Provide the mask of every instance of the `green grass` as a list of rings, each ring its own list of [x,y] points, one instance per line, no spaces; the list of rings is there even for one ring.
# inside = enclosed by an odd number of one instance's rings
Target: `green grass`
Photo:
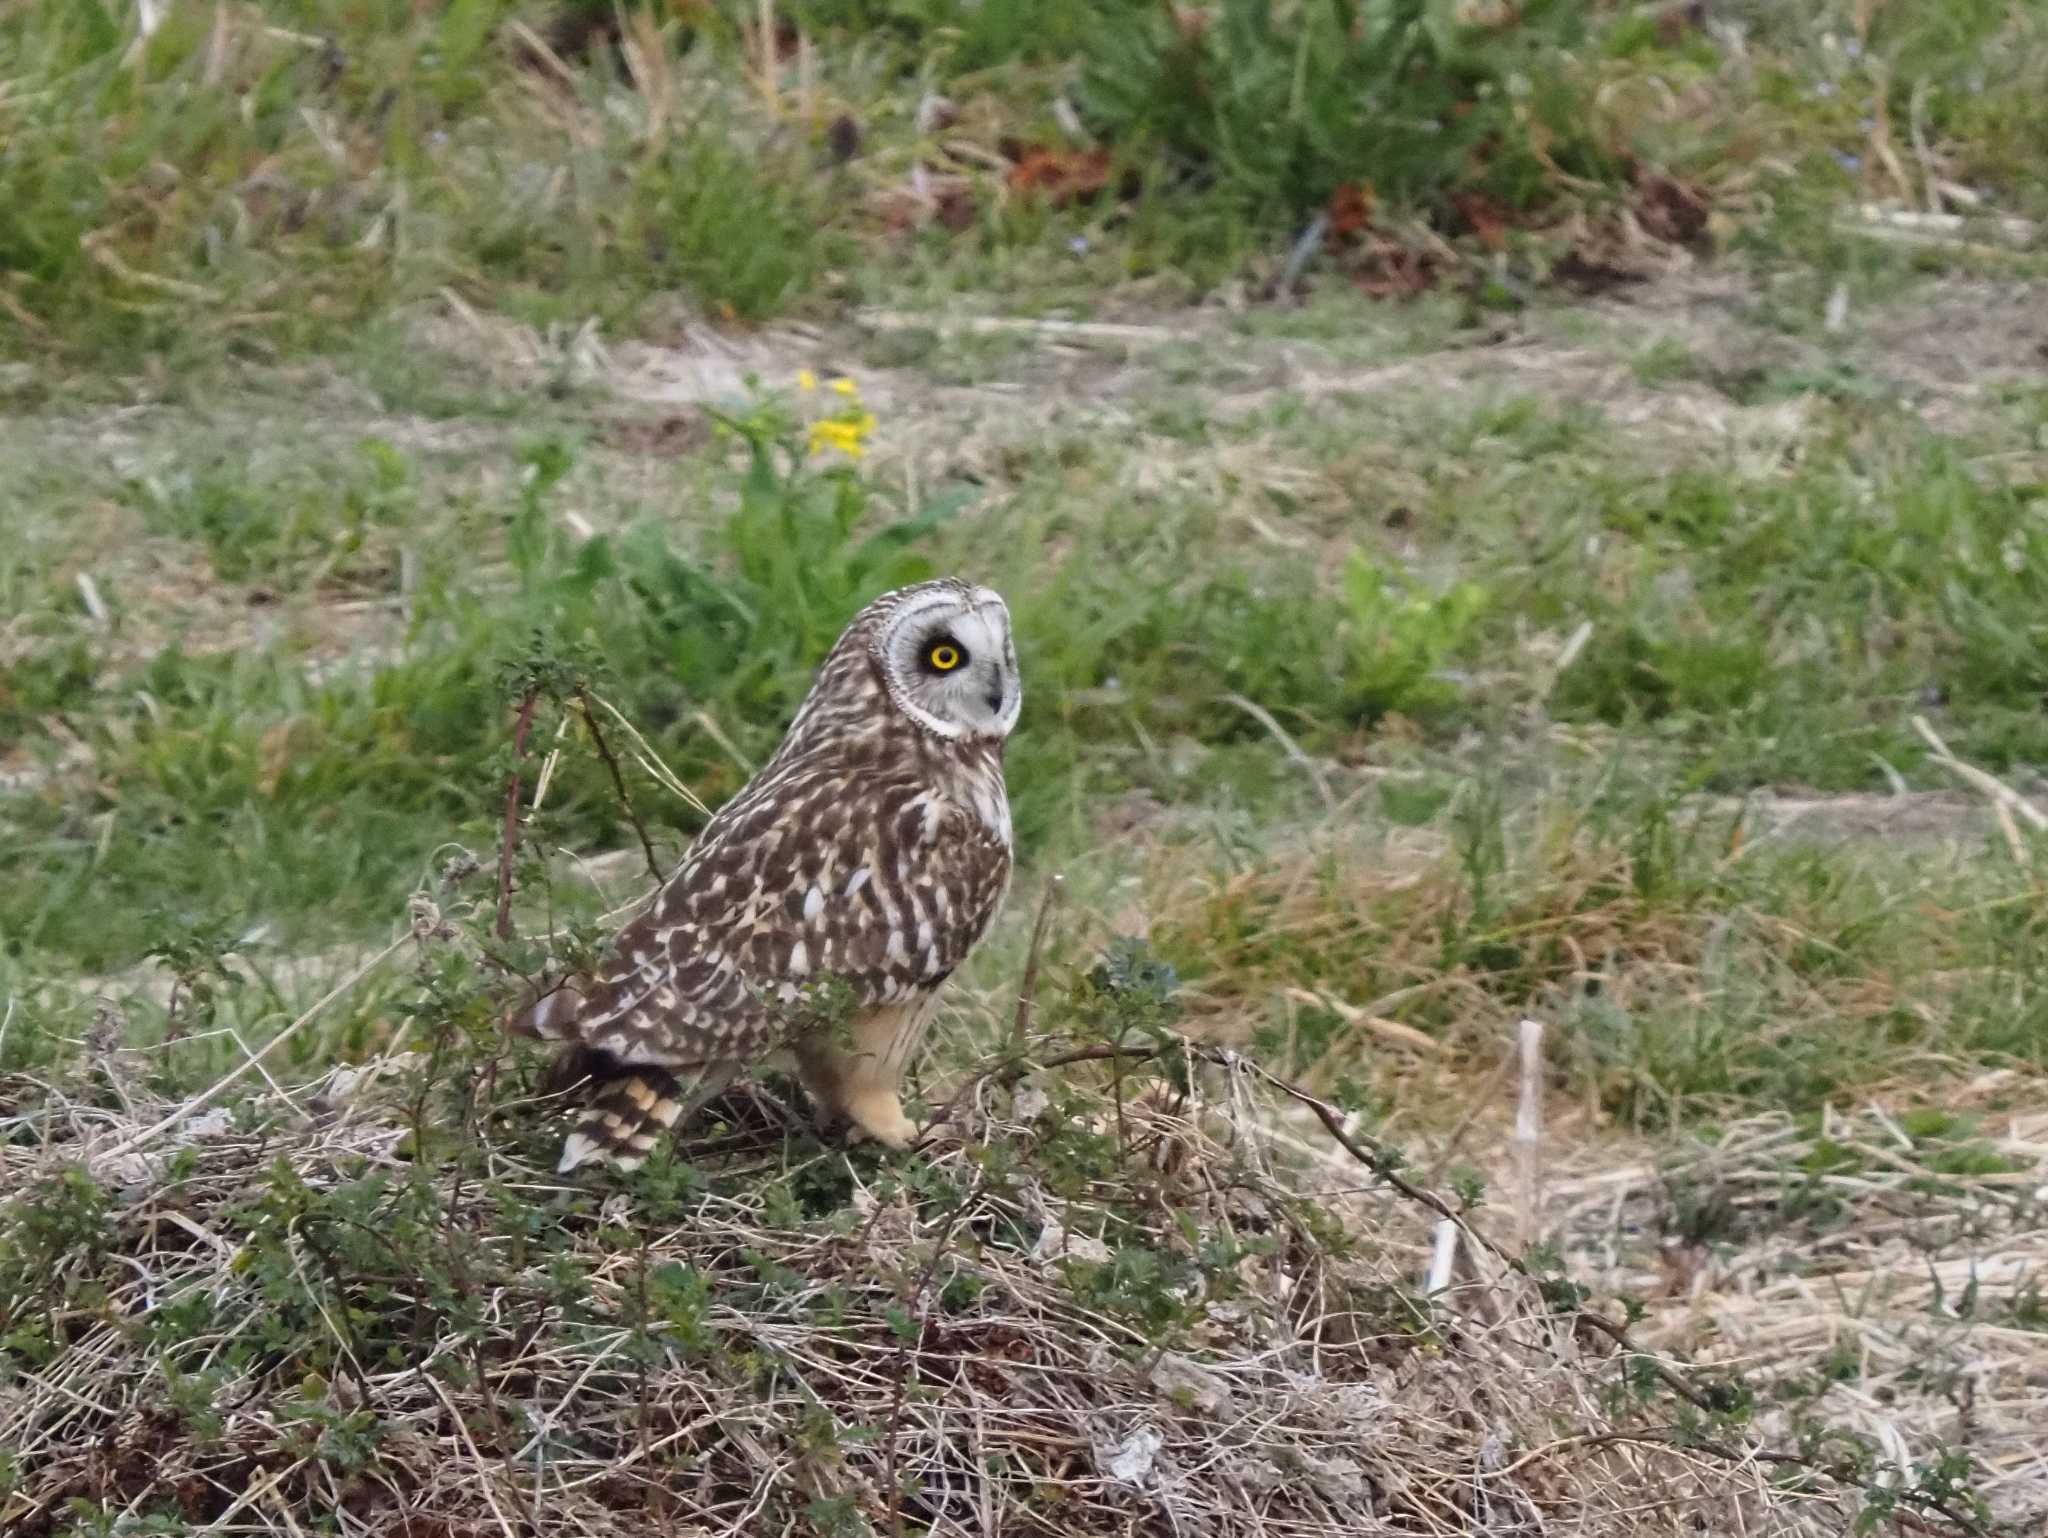
[[[1675,807],[1666,791],[1609,766],[1559,781],[1538,796],[1485,781],[1449,784],[1419,802],[1433,841],[1403,834],[1418,800],[1384,799],[1379,816],[1357,814],[1312,854],[1297,851],[1181,892],[1161,917],[1156,941],[1204,993],[1215,1030],[1248,1037],[1264,1060],[1335,1084],[1373,1082],[1371,1040],[1348,1021],[1342,1006],[1366,1006],[1483,1063],[1530,1013],[1557,1032],[1552,1084],[1560,1094],[1626,1126],[1657,1133],[1745,1114],[1752,1107],[1811,1112],[1873,1088],[1936,1084],[1963,1067],[2041,1073],[2047,1000],[2031,985],[2043,936],[2031,865],[2017,870],[1988,840],[1944,857],[1932,841],[1905,848],[1779,832],[1738,805]],[[1282,1007],[1282,996],[1304,986],[1324,991],[1338,1007]]]
[[[1424,410],[1393,427],[1426,468],[1395,511],[1342,465],[1375,407],[1279,408],[1231,427],[1208,426],[1195,379],[1167,387],[1199,448],[1271,444],[1282,460],[1324,465],[1325,485],[1266,509],[1308,519],[1342,579],[1316,579],[1287,554],[1244,547],[1218,559],[1235,498],[1102,499],[1149,451],[1047,443],[1014,462],[1003,569],[1035,683],[1012,769],[1028,848],[1050,835],[1077,785],[1184,793],[1163,742],[1231,750],[1196,779],[1223,796],[1273,744],[1248,699],[1314,752],[1354,756],[1394,717],[1428,749],[1500,729],[1538,693],[1560,725],[1625,733],[1706,790],[1883,788],[1890,774],[1925,777],[1912,715],[1929,712],[1958,752],[2004,770],[2042,757],[2039,492],[1879,399],[1827,397],[1796,465],[1741,472],[1706,452],[1674,460],[1619,441],[1598,412],[1506,396],[1458,418]],[[974,568],[993,500],[966,483],[931,489],[916,506],[860,472],[779,457],[776,407],[757,417],[754,468],[719,441],[676,464],[670,494],[737,506],[721,527],[681,538],[656,506],[607,505],[608,534],[586,541],[568,533],[561,509],[606,497],[606,458],[569,411],[556,434],[496,433],[489,449],[427,456],[376,436],[294,438],[253,457],[228,430],[151,450],[156,461],[126,475],[46,470],[0,508],[23,536],[6,571],[23,641],[4,675],[0,709],[25,747],[83,740],[97,767],[86,798],[39,797],[18,822],[64,879],[5,897],[14,950],[52,945],[97,968],[138,957],[141,927],[83,917],[68,894],[89,869],[133,910],[142,891],[269,916],[280,901],[319,924],[363,871],[312,879],[362,809],[376,824],[369,887],[385,891],[447,835],[483,836],[492,798],[470,771],[505,705],[491,680],[536,631],[579,654],[690,781],[714,800],[735,785],[736,760],[700,728],[703,709],[747,758],[763,754],[839,625],[872,591],[941,567]],[[571,774],[556,809],[566,841],[603,844],[623,831],[599,781]],[[329,672],[334,604],[370,609],[382,664]],[[1516,636],[1584,627],[1589,636],[1561,675],[1517,654]],[[251,870],[207,898],[222,820],[234,820]],[[92,516],[137,531],[133,549],[96,547]],[[92,574],[112,616],[91,622],[72,577]],[[2039,403],[2018,394],[2009,419],[2031,433]]]
[[[1972,189],[2006,211],[2042,212],[2044,155],[2030,93],[2048,42],[2038,15],[1997,3],[1887,5],[1858,50],[1846,3],[1790,23],[1768,6],[1753,17],[1740,69],[1698,28],[1659,28],[1638,7],[1559,0],[1462,25],[1437,3],[1281,7],[1236,0],[1175,23],[1160,7],[1110,0],[1044,6],[825,6],[764,83],[752,5],[584,7],[591,27],[557,28],[574,6],[480,0],[429,8],[319,3],[223,11],[174,6],[146,43],[111,0],[80,0],[0,17],[0,208],[1,335],[11,351],[153,370],[162,390],[222,362],[335,352],[396,310],[446,293],[535,322],[659,332],[689,311],[749,321],[838,303],[972,292],[1027,304],[1088,306],[1133,281],[1156,298],[1270,278],[1314,214],[1361,193],[1382,241],[1424,224],[1476,263],[1443,279],[1473,292],[1478,266],[1529,283],[1579,247],[1608,249],[1619,209],[1671,237],[1652,207],[1662,175],[1699,189],[1719,221],[1674,238],[1762,235],[1834,265],[1855,258],[1817,236],[1829,211],[1855,192],[1925,204],[1929,177]],[[1307,269],[1311,286],[1376,275],[1386,251],[1344,225]],[[1106,157],[1081,197],[1033,190],[1018,158],[1042,151],[1065,176],[1096,150]],[[918,119],[926,95],[949,97],[958,121]],[[1875,147],[1880,104],[1894,155]]]
[[[815,292],[832,250],[810,182],[772,168],[810,158],[801,140],[784,135],[742,145],[729,130],[728,91],[688,77],[689,53],[661,63],[622,118],[601,103],[628,103],[621,81],[601,67],[571,88],[520,65],[509,26],[525,7],[482,0],[417,13],[406,7],[285,7],[270,14],[171,9],[158,32],[130,56],[126,12],[89,0],[80,5],[11,13],[0,33],[18,67],[4,108],[11,125],[0,189],[11,215],[0,231],[0,264],[13,278],[12,324],[19,340],[58,337],[75,352],[125,358],[164,353],[183,361],[341,345],[366,319],[445,286],[483,296],[530,318],[624,321],[651,295],[681,290],[712,310],[756,318]]]
[[[1323,811],[1295,746],[1329,763],[1400,766],[1351,817],[1452,838],[1437,878],[1365,907],[1342,943],[1373,964],[1282,950],[1218,980],[1211,936],[1205,919],[1176,954],[1189,972],[1252,1002],[1263,979],[1316,977],[1368,999],[1442,972],[1472,986],[1401,1016],[1476,1051],[1496,1022],[1537,1003],[1570,1021],[1566,1083],[1636,1120],[1748,1100],[1807,1105],[1925,1058],[2034,1062],[2038,1007],[2025,989],[1954,993],[1932,1028],[1896,997],[1935,977],[2028,975],[2032,931],[2003,875],[1937,892],[1896,871],[1771,850],[1729,865],[1725,828],[1670,832],[1681,796],[1945,785],[1910,720],[1925,713],[1964,757],[2006,772],[2042,761],[2039,490],[2000,478],[1973,442],[1935,437],[1889,403],[1822,397],[1800,459],[1743,471],[1715,453],[1629,445],[1597,410],[1504,396],[1459,415],[1426,404],[1381,428],[1426,464],[1398,520],[1347,475],[1291,508],[1333,568],[1315,578],[1296,555],[1231,539],[1236,496],[1116,496],[1150,448],[1050,441],[1013,459],[1008,493],[940,483],[909,504],[891,478],[805,449],[796,395],[767,395],[672,467],[650,504],[604,504],[605,534],[571,533],[566,508],[596,508],[619,469],[566,406],[553,432],[496,431],[482,448],[426,454],[378,437],[314,434],[250,456],[225,435],[155,445],[146,473],[58,472],[0,510],[29,536],[16,563],[17,652],[0,676],[0,707],[45,783],[9,801],[0,844],[41,877],[0,891],[0,933],[15,977],[121,972],[185,930],[215,928],[282,956],[375,932],[455,842],[487,856],[498,834],[515,678],[564,665],[628,713],[685,781],[715,805],[770,748],[840,624],[875,591],[946,568],[998,579],[1011,600],[1031,686],[1009,769],[1026,862],[1093,861],[1092,806],[1134,791],[1247,828],[1251,859]],[[1382,413],[1345,401],[1198,427],[1185,451],[1324,462]],[[533,836],[543,848],[602,849],[631,839],[608,777],[585,746],[564,758]],[[83,519],[76,539],[37,516],[32,497],[124,522],[140,539],[123,564]],[[671,850],[695,830],[697,816],[636,772],[638,804]],[[1607,986],[1557,992],[1589,953],[1622,969]],[[1840,1023],[1811,1036],[1772,1025],[1820,1000]],[[2021,392],[1985,434],[2033,430],[2038,404]],[[729,511],[681,531],[664,510],[680,497]],[[71,577],[97,571],[109,622],[92,620]],[[1008,529],[999,569],[984,564],[990,519]],[[546,702],[535,739],[552,743],[566,704]],[[1547,659],[1581,626],[1587,638],[1561,673]],[[188,588],[168,615],[155,597],[171,574]]]

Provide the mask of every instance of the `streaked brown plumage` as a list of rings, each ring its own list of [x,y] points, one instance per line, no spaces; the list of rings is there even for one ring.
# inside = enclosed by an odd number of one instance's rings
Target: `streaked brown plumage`
[[[651,904],[621,931],[597,976],[557,984],[521,1013],[512,1030],[565,1042],[556,1079],[588,1083],[588,1107],[564,1146],[563,1170],[595,1157],[634,1168],[666,1130],[755,1062],[786,1048],[821,1115],[898,1148],[917,1135],[898,1100],[904,1070],[934,1012],[939,988],[986,931],[1008,888],[1012,850],[1001,754],[1021,701],[1007,610],[995,592],[944,578],[882,595],[854,619],[826,659],[776,754],[712,820]]]

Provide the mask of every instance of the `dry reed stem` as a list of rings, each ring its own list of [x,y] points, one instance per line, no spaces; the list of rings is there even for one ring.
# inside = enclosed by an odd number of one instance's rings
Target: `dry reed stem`
[[[1519,1197],[1517,1237],[1520,1248],[1535,1243],[1540,1234],[1542,1201],[1541,1174],[1543,1043],[1543,1024],[1533,1019],[1523,1019],[1518,1030],[1520,1079],[1514,1138]]]

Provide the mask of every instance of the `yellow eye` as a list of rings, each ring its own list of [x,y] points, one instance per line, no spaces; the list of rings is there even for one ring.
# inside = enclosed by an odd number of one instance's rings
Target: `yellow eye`
[[[941,643],[932,647],[928,653],[928,661],[935,670],[943,672],[956,668],[962,660],[960,651],[953,645]]]

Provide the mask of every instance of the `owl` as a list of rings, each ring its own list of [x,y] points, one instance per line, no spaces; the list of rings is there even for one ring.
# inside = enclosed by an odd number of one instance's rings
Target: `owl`
[[[854,618],[832,648],[772,758],[708,823],[671,877],[618,935],[597,974],[548,987],[509,1024],[513,1032],[561,1042],[555,1082],[581,1085],[586,1104],[561,1153],[562,1173],[595,1159],[629,1170],[642,1163],[661,1135],[757,1062],[791,1061],[822,1122],[900,1149],[918,1135],[900,1103],[900,1087],[948,978],[987,931],[1007,892],[1012,868],[1012,831],[1001,758],[1022,701],[1007,605],[995,591],[948,577],[884,593]]]

